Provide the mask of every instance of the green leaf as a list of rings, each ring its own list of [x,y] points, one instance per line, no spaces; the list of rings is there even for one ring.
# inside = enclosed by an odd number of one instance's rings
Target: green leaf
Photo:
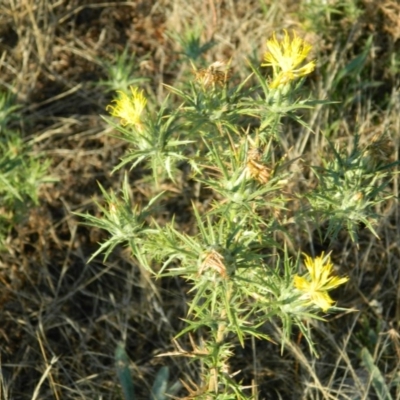
[[[163,400],[167,399],[167,397],[166,392],[168,383],[169,375],[169,369],[166,365],[159,370],[157,374],[153,385],[151,394],[150,399],[153,400]]]
[[[374,363],[373,357],[372,357],[367,348],[364,347],[361,351],[361,358],[363,363],[370,375],[372,382],[372,386],[374,387],[376,394],[380,400],[392,400],[389,389],[386,384],[383,376],[378,368]]]
[[[128,366],[129,364],[129,359],[127,355],[123,344],[119,343],[115,351],[115,357],[116,371],[121,385],[125,400],[134,400],[135,398],[134,391],[134,387],[132,377]]]

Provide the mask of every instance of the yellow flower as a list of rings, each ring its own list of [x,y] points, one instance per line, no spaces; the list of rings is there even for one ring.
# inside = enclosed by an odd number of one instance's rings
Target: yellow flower
[[[316,257],[314,260],[305,254],[305,264],[309,273],[309,279],[296,275],[294,278],[294,284],[296,288],[303,292],[305,298],[309,298],[310,302],[320,307],[323,311],[327,311],[334,302],[329,295],[327,291],[331,290],[348,281],[348,277],[339,278],[331,275],[333,265],[329,255],[325,257],[323,252],[320,257]]]
[[[274,71],[274,78],[270,85],[271,88],[275,88],[279,86],[287,83],[299,77],[305,76],[313,71],[315,67],[315,61],[312,61],[299,68],[298,67],[305,59],[313,46],[306,43],[293,32],[293,39],[290,39],[288,32],[285,29],[285,36],[283,40],[279,42],[274,33],[273,38],[267,41],[268,50],[264,55],[265,64],[261,66],[272,66]]]
[[[134,125],[140,128],[141,122],[141,115],[146,105],[147,101],[143,94],[143,91],[139,92],[138,88],[130,86],[131,94],[130,96],[122,91],[118,91],[119,98],[112,101],[116,105],[107,105],[106,110],[113,116],[121,119],[121,126]]]

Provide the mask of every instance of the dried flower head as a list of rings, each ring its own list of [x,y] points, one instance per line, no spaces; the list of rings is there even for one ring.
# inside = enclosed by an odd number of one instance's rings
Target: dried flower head
[[[143,94],[143,91],[139,91],[137,87],[130,86],[131,94],[130,96],[124,92],[118,90],[119,97],[111,102],[116,104],[114,105],[110,104],[105,109],[113,116],[121,119],[121,125],[124,126],[129,125],[133,125],[137,127],[141,127],[141,115],[143,112],[146,105],[147,101]]]
[[[217,61],[210,65],[207,69],[194,70],[193,72],[195,75],[195,80],[201,84],[202,86],[206,88],[211,86],[215,87],[215,85],[224,86],[228,81],[231,76],[231,70],[225,62]]]
[[[266,184],[269,180],[271,172],[272,171],[260,162],[261,158],[261,151],[257,148],[253,148],[255,149],[250,150],[248,154],[248,159],[246,164],[246,168],[249,176],[262,184]]]
[[[212,249],[206,253],[203,261],[199,269],[198,273],[199,277],[201,275],[207,270],[211,269],[218,273],[221,277],[226,278],[227,278],[227,274],[226,267],[224,263],[224,257],[219,253],[216,250]]]
[[[274,33],[273,38],[267,41],[268,50],[264,55],[265,63],[261,66],[272,66],[274,71],[274,78],[270,85],[271,88],[275,88],[281,85],[283,85],[295,79],[306,75],[312,72],[315,67],[315,62],[312,61],[301,67],[298,66],[306,59],[312,47],[297,36],[294,31],[292,40],[285,29],[285,35],[283,40],[279,42],[276,38],[276,34]]]
[[[294,284],[297,289],[304,293],[303,297],[309,299],[310,303],[320,307],[323,311],[327,311],[331,307],[334,302],[327,292],[348,281],[347,277],[340,278],[331,275],[332,273],[333,265],[328,254],[325,258],[324,253],[323,252],[320,256],[313,259],[305,254],[305,265],[308,270],[309,275],[308,279],[296,275],[294,278]]]

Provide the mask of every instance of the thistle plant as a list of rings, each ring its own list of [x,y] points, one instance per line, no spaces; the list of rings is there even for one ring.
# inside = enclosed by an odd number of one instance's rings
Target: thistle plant
[[[38,204],[39,198],[39,187],[42,183],[54,181],[54,179],[47,176],[49,161],[44,159],[38,154],[33,153],[29,142],[24,141],[18,131],[10,128],[11,122],[17,120],[20,116],[19,107],[13,104],[13,97],[6,93],[0,93],[0,204],[0,250],[4,250],[4,243],[10,231],[27,217],[31,208]]]
[[[140,63],[138,61],[135,54],[132,54],[127,47],[121,54],[116,54],[113,62],[98,60],[102,65],[108,78],[107,79],[98,83],[108,91],[114,91],[123,90],[130,86],[137,85],[146,82],[148,78],[138,77],[134,76],[139,68]]]
[[[305,125],[298,115],[298,110],[313,107],[302,85],[315,66],[315,61],[305,62],[312,47],[295,34],[285,32],[281,42],[275,35],[268,42],[263,65],[272,67],[273,77],[265,77],[259,66],[251,66],[253,72],[244,82],[234,83],[230,64],[218,61],[203,70],[195,68],[192,81],[180,88],[167,86],[171,94],[154,116],[147,109],[145,96],[137,87],[131,87],[129,93],[122,92],[107,109],[121,123],[105,118],[132,147],[116,168],[141,166],[153,173],[154,189],[147,205],[132,204],[129,181],[125,179],[121,196],[103,191],[105,203],[100,206],[104,215],[100,218],[84,214],[87,223],[107,230],[110,236],[93,256],[104,253],[108,256],[117,244],[128,245],[136,262],[158,277],[179,276],[191,284],[185,328],[175,336],[189,335],[192,349],[184,349],[178,345],[175,354],[200,360],[203,366],[197,383],[185,383],[190,398],[247,399],[252,397],[231,368],[230,361],[237,343],[243,346],[247,338],[270,340],[266,327],[271,321],[280,321],[283,334],[281,342],[282,349],[290,338],[293,326],[298,327],[314,352],[314,344],[306,321],[314,318],[323,321],[323,314],[335,311],[336,307],[329,291],[347,282],[347,277],[335,276],[330,255],[312,255],[289,252],[286,239],[290,234],[291,210],[287,208],[290,199],[285,190],[290,174],[285,167],[287,155],[286,143],[281,131],[284,117],[290,116]],[[329,233],[334,236],[336,224],[347,226],[352,234],[359,221],[368,222],[374,202],[378,201],[384,180],[391,177],[389,171],[375,179],[366,160],[374,152],[371,147],[368,152],[357,152],[348,159],[336,152],[334,159],[314,169],[320,185],[300,197],[310,202],[298,221],[315,222],[317,213],[334,222]],[[209,191],[210,197],[204,205],[194,193],[192,199],[192,213],[194,227],[189,235],[180,228],[178,218],[158,220],[159,203],[170,194],[159,189],[163,181],[179,190],[189,171],[190,179]],[[348,214],[350,195],[356,196],[361,190],[364,196],[353,200],[354,213]],[[194,331],[203,338],[198,344],[194,340]],[[172,101],[180,105],[173,109]],[[304,263],[307,273],[301,272]],[[388,171],[380,164],[380,171]]]
[[[314,172],[318,179],[320,185],[313,191],[306,194],[312,209],[308,209],[308,214],[325,225],[325,233],[320,232],[324,240],[336,238],[342,228],[346,228],[355,243],[358,238],[357,232],[360,226],[365,226],[377,237],[373,224],[379,217],[376,211],[376,206],[392,197],[385,189],[389,184],[393,175],[391,169],[396,163],[388,163],[392,149],[389,139],[383,135],[376,135],[369,144],[363,147],[359,143],[359,136],[355,134],[353,146],[350,152],[331,145],[333,157],[323,159],[323,167],[313,167]]]

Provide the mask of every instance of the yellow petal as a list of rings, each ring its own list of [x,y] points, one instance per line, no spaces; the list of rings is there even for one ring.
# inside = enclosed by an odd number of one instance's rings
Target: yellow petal
[[[334,302],[328,294],[327,292],[322,292],[318,291],[313,294],[312,299],[313,303],[319,307],[325,312],[326,311],[331,307]]]
[[[274,77],[270,85],[271,88],[275,88],[297,78],[304,76],[312,72],[315,67],[315,61],[310,62],[303,66],[299,67],[302,62],[306,59],[312,47],[304,41],[293,32],[293,38],[291,39],[287,31],[285,29],[285,35],[282,41],[278,41],[274,32],[272,39],[268,40],[267,43],[268,50],[264,55],[265,63],[261,66],[272,66],[274,71]]]

